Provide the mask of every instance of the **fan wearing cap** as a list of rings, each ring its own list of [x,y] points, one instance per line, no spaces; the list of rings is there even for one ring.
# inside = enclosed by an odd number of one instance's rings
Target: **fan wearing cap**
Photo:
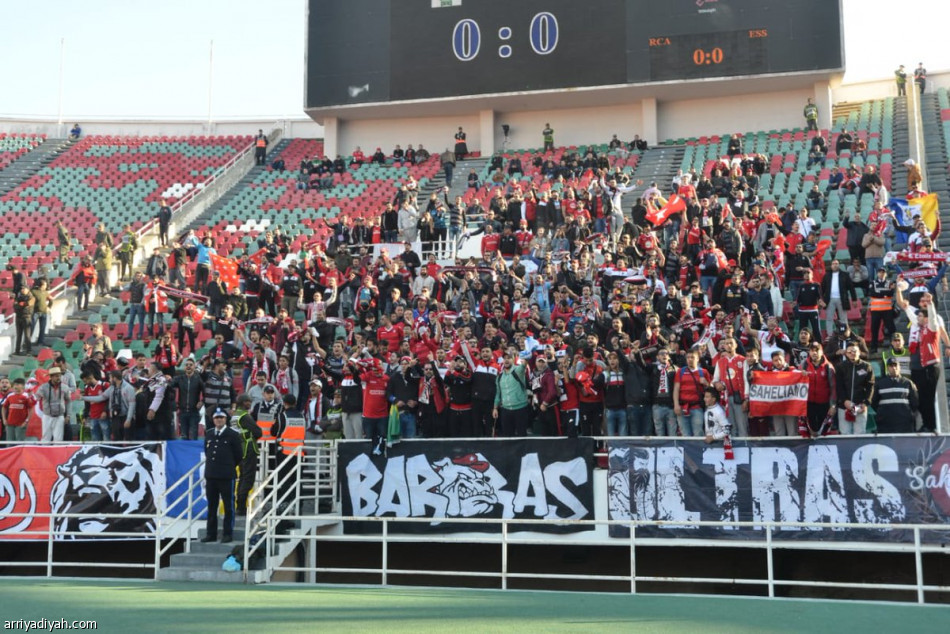
[[[873,353],[877,352],[882,323],[883,327],[885,340],[891,336],[895,330],[893,311],[896,285],[893,281],[888,279],[887,270],[879,267],[874,278],[870,281],[869,290],[869,304],[868,315],[871,325],[870,351]]]
[[[869,355],[867,344],[862,337],[852,331],[848,322],[837,324],[835,333],[825,341],[824,348],[825,354],[832,363],[836,365],[845,359],[845,354],[847,345],[853,342],[857,345],[861,356],[866,359]]]
[[[223,502],[224,510],[224,517],[221,543],[231,542],[234,522],[234,483],[237,466],[241,463],[243,455],[241,435],[227,424],[229,416],[224,409],[216,409],[212,416],[214,428],[207,431],[205,438],[205,472],[207,507],[206,533],[201,542],[214,542],[218,537],[218,510],[219,502]]]
[[[314,378],[309,383],[309,393],[307,397],[303,412],[307,433],[314,437],[319,438],[323,436],[327,410],[329,409],[330,403],[326,396],[323,393],[323,384],[320,379]]]
[[[878,433],[914,433],[916,429],[916,416],[919,406],[919,397],[917,389],[913,382],[901,375],[901,366],[898,357],[891,356],[885,362],[885,376],[877,380],[871,402],[876,414],[877,429]]]

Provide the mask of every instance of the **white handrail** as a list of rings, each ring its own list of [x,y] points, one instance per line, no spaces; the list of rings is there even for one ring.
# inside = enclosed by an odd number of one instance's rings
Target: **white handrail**
[[[382,585],[388,585],[391,575],[404,575],[445,577],[497,578],[502,589],[508,588],[509,579],[532,579],[629,582],[630,593],[637,593],[637,582],[720,584],[767,587],[769,597],[774,597],[776,587],[817,587],[880,590],[916,591],[917,603],[925,603],[926,592],[948,592],[950,585],[925,584],[922,553],[946,553],[943,544],[926,545],[921,543],[921,531],[950,531],[950,526],[915,524],[894,524],[890,525],[851,523],[760,521],[567,520],[559,521],[491,518],[439,518],[439,522],[500,525],[500,532],[491,534],[415,535],[392,535],[389,524],[407,522],[430,523],[433,518],[415,518],[331,516],[338,521],[369,521],[381,524],[381,532],[375,535],[349,535],[308,533],[299,537],[315,547],[319,541],[380,543],[382,556],[379,567],[281,566],[275,570],[316,574],[374,574],[379,576]],[[785,579],[776,578],[773,562],[773,550],[789,548],[808,549],[809,545],[793,540],[774,540],[773,531],[790,528],[845,528],[913,530],[913,544],[892,544],[881,542],[848,542],[846,547],[874,552],[914,552],[916,577],[914,584]],[[731,578],[638,574],[636,567],[636,547],[677,547],[701,545],[692,540],[661,538],[636,538],[637,527],[687,527],[752,527],[765,529],[763,535],[738,542],[731,540],[701,540],[703,546],[734,548],[739,547],[765,549],[767,562],[764,578]],[[509,570],[508,546],[551,545],[557,543],[554,538],[521,537],[508,529],[513,524],[519,525],[519,532],[531,532],[527,525],[590,526],[616,526],[630,528],[630,537],[560,542],[577,546],[627,546],[630,551],[629,575],[517,572]],[[388,566],[389,543],[429,543],[433,542],[463,544],[497,544],[502,546],[500,565],[496,571],[472,570],[444,570],[421,568],[395,569]],[[283,518],[292,521],[314,519],[306,516]]]

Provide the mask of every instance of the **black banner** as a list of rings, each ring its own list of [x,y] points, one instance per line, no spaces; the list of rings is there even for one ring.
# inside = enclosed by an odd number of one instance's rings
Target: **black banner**
[[[837,437],[813,441],[768,439],[734,443],[734,459],[725,460],[722,444],[707,445],[701,441],[665,440],[609,441],[608,510],[611,520],[682,521],[683,525],[637,526],[637,537],[683,537],[733,539],[763,539],[764,527],[717,527],[688,525],[697,521],[785,522],[848,524],[880,524],[883,528],[788,528],[772,532],[777,539],[913,542],[913,531],[888,529],[887,524],[923,524],[947,526],[950,515],[950,441],[945,437],[887,437],[869,438]],[[950,542],[950,530],[922,531],[922,540],[931,543]],[[611,525],[611,537],[629,537],[628,527]]]
[[[525,530],[566,533],[592,529],[587,527],[555,524],[556,520],[581,520],[594,518],[592,471],[593,439],[527,439],[496,441],[409,441],[396,444],[383,456],[373,455],[370,442],[339,443],[339,477],[344,515],[366,517],[405,517],[432,518],[432,522],[404,522],[389,525],[390,532],[501,532],[501,523],[440,522],[440,518],[500,518],[533,520],[546,519],[552,523],[510,526],[508,530]],[[344,524],[345,533],[381,532],[382,523],[351,521]]]

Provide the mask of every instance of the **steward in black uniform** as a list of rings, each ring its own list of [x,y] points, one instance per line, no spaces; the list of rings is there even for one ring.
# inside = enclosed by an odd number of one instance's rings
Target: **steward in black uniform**
[[[240,473],[237,492],[236,511],[238,515],[246,514],[248,494],[254,485],[257,473],[259,448],[257,441],[262,437],[262,431],[256,421],[249,413],[253,400],[246,394],[242,394],[237,399],[232,418],[232,427],[240,433],[242,438],[242,456],[240,464]]]
[[[219,502],[223,501],[224,509],[224,525],[221,543],[231,542],[234,519],[234,482],[236,467],[240,463],[242,455],[241,437],[238,432],[227,426],[228,414],[219,408],[213,413],[214,428],[208,431],[205,438],[205,455],[206,461],[205,470],[207,509],[206,536],[200,541],[211,542],[217,540],[217,518]]]

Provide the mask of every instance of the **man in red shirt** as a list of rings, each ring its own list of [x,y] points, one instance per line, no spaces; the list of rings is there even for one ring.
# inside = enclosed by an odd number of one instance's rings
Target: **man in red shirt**
[[[495,233],[491,223],[485,223],[485,234],[482,238],[481,243],[481,252],[482,258],[488,260],[488,255],[497,252],[500,240],[500,236]]]
[[[373,440],[374,455],[380,455],[386,441],[389,411],[389,404],[386,397],[386,389],[390,378],[382,371],[382,364],[376,359],[372,359],[368,368],[360,375],[363,388],[363,417],[362,421],[364,436]]]
[[[111,421],[107,411],[108,401],[88,402],[88,408],[87,421],[91,431],[93,441],[99,442],[111,440]],[[83,397],[93,397],[101,395],[110,385],[100,381],[92,373],[83,373],[80,377],[84,385],[82,392]]]
[[[720,345],[723,351],[716,359],[714,369],[714,385],[726,399],[725,410],[734,427],[734,436],[739,437],[748,437],[748,419],[746,402],[745,369],[745,357],[736,353],[737,343],[734,337],[723,337]]]
[[[26,441],[27,424],[32,410],[35,404],[35,400],[32,395],[24,392],[25,382],[23,378],[18,378],[13,381],[13,391],[4,399],[2,409],[2,417],[6,432],[6,441],[21,442]]]
[[[815,437],[822,433],[821,427],[827,416],[834,416],[836,409],[836,377],[834,368],[825,356],[822,343],[813,341],[809,346],[807,359],[802,363],[801,370],[808,376],[809,382],[807,409],[807,417],[810,436]]]
[[[389,315],[383,313],[380,317],[380,324],[376,335],[378,342],[386,344],[386,354],[398,351],[403,339],[403,328],[400,326],[392,326]]]
[[[679,369],[675,374],[673,394],[674,412],[679,418],[680,429],[683,436],[704,436],[704,421],[703,392],[710,384],[710,378],[707,371],[699,367],[699,351],[694,348],[686,353],[686,366]]]

